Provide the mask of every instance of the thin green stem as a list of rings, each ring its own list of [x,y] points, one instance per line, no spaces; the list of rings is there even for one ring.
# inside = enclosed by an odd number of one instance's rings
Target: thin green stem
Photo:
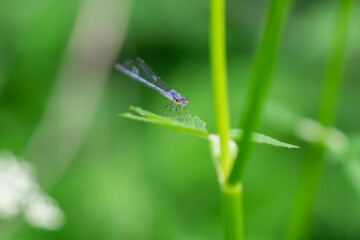
[[[228,142],[229,142],[229,123],[228,100],[227,91],[226,68],[226,52],[225,29],[225,0],[211,0],[210,5],[210,52],[212,75],[212,81],[217,132],[220,136],[221,154],[220,162],[222,174],[226,176],[228,175],[231,159]],[[243,240],[243,222],[242,199],[242,189],[240,185],[233,187],[227,187],[224,180],[220,180],[221,192],[221,197],[222,219],[224,236],[226,240]]]
[[[229,137],[229,119],[228,102],[226,72],[226,52],[225,29],[225,0],[211,0],[210,5],[210,55],[212,75],[212,81],[214,101],[216,125],[217,131],[220,137],[221,151],[221,166],[226,173],[230,160],[230,156],[228,143]]]
[[[265,31],[263,38],[256,57],[252,74],[250,90],[244,121],[239,126],[244,129],[244,134],[239,144],[239,153],[235,162],[228,180],[228,184],[234,185],[242,181],[245,169],[247,165],[253,144],[252,145],[251,138],[252,132],[257,130],[259,123],[262,107],[270,85],[273,71],[275,66],[278,49],[284,21],[288,12],[290,0],[271,0]]]
[[[326,72],[322,99],[319,111],[319,122],[325,126],[329,126],[333,124],[335,117],[336,107],[341,79],[341,75],[344,61],[346,44],[350,19],[350,14],[354,0],[341,0],[334,29],[328,63]],[[300,177],[292,214],[287,232],[286,239],[291,240],[306,239],[309,233],[313,204],[316,194],[317,188],[321,175],[323,167],[324,151],[324,147],[317,145],[312,145],[309,150],[304,161]]]

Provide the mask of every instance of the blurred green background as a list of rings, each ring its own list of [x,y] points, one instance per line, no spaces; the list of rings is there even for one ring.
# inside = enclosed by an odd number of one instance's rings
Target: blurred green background
[[[0,150],[8,152],[32,164],[36,180],[44,191],[56,201],[64,216],[63,223],[53,231],[30,225],[22,212],[11,218],[0,218],[0,239],[178,239],[187,240],[222,239],[218,185],[207,142],[192,136],[118,117],[118,113],[126,112],[131,104],[161,114],[167,101],[163,96],[130,80],[112,67],[115,62],[140,56],[172,87],[190,99],[188,106],[191,113],[206,121],[209,131],[215,131],[208,51],[208,1],[158,0],[115,1],[77,0],[19,0],[15,1],[0,1]],[[246,239],[280,239],[286,230],[302,161],[308,145],[296,133],[297,122],[304,118],[316,118],[329,47],[338,1],[304,1],[295,1],[285,30],[273,82],[262,119],[261,132],[286,142],[301,146],[301,150],[287,150],[260,145],[255,147],[244,182],[245,230]],[[336,126],[344,133],[349,143],[341,154],[335,155],[329,151],[315,206],[312,226],[311,239],[360,239],[360,172],[350,172],[360,164],[359,98],[360,86],[360,27],[359,2],[356,3],[352,18]],[[246,98],[253,57],[263,26],[269,1],[227,0],[227,28],[228,72],[231,120],[233,128],[238,125]],[[354,168],[346,164],[351,157]],[[0,198],[7,195],[0,189]]]

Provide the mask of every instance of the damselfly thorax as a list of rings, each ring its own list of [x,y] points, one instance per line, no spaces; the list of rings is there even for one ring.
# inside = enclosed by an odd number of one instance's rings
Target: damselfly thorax
[[[188,100],[190,99],[181,97],[176,91],[172,90],[170,90],[169,93],[171,96],[173,102],[172,103],[165,106],[164,111],[164,115],[165,117],[167,107],[170,107],[169,116],[170,117],[174,110],[179,114],[183,116],[185,116],[185,114],[182,108],[183,106],[186,110],[187,112],[191,117],[191,115],[186,106],[186,104],[190,101]],[[177,110],[180,109],[182,113],[182,114]]]

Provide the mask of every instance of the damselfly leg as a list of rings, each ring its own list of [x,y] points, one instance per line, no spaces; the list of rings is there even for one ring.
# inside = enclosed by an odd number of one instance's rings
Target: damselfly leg
[[[165,119],[166,111],[170,106],[169,114],[169,118],[174,117],[175,117],[175,111],[180,115],[185,118],[188,113],[189,116],[191,116],[190,112],[189,111],[186,106],[184,106],[174,103],[170,103],[164,107],[164,110],[163,115]],[[186,109],[187,113],[187,114],[185,113],[182,107],[184,107]],[[181,114],[178,110],[180,109],[182,113]]]
[[[171,112],[172,114],[174,107],[175,109],[176,104],[173,103],[172,105],[173,105],[170,110],[169,113],[169,118],[171,118]]]
[[[181,110],[181,106],[179,105],[176,106],[176,107],[176,112],[184,118],[185,118],[185,115],[181,114],[178,110],[179,106]]]
[[[184,107],[190,116],[191,118],[191,115],[189,111],[185,105]]]
[[[184,115],[186,115],[182,108],[181,104],[179,107],[181,111],[183,114]]]
[[[163,115],[165,119],[166,110],[168,107],[173,105],[175,103],[171,103],[167,105],[164,107],[164,112]]]

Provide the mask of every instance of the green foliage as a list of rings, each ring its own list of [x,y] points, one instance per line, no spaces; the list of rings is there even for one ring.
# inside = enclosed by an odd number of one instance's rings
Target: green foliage
[[[197,116],[192,117],[188,116],[183,117],[179,116],[169,118],[162,116],[156,114],[138,107],[131,106],[129,109],[135,113],[128,112],[120,114],[121,117],[127,118],[156,125],[160,126],[179,132],[191,134],[200,137],[207,139],[209,135],[206,127],[206,123],[198,118]],[[271,145],[276,147],[293,148],[298,148],[300,147],[287,143],[285,143],[266,135],[258,133],[253,133],[252,140],[254,143]],[[237,141],[241,139],[243,135],[243,130],[239,129],[231,129],[229,134],[231,138]]]
[[[271,145],[276,147],[293,148],[298,148],[300,147],[291,144],[285,143],[271,137],[267,136],[263,134],[257,133],[253,133],[251,139],[252,142],[260,144],[264,144]],[[232,129],[231,128],[230,133],[231,138],[237,141],[241,140],[243,136],[243,133],[244,131],[240,129]]]
[[[130,109],[131,110],[138,114],[128,113],[124,113],[119,116],[131,119],[149,123],[157,125],[168,128],[175,131],[192,134],[200,137],[207,138],[208,132],[207,134],[206,126],[205,122],[204,122],[197,117],[192,117],[188,116],[184,117],[179,116],[170,118],[163,117],[142,109],[139,107],[135,107],[131,106]]]
[[[243,223],[242,215],[243,207],[241,203],[242,201],[242,185],[231,186],[229,187],[225,184],[225,180],[228,175],[228,169],[225,169],[221,163],[221,146],[220,139],[222,138],[215,134],[208,134],[206,127],[206,123],[198,118],[197,116],[193,117],[189,116],[184,117],[180,116],[168,118],[154,114],[139,107],[135,107],[131,106],[129,110],[135,112],[133,113],[129,112],[121,114],[119,116],[131,119],[156,125],[161,126],[176,131],[190,134],[210,140],[210,146],[215,167],[221,187],[221,196],[223,224],[223,228],[226,239],[243,239]],[[265,135],[253,132],[251,140],[255,143],[273,145],[271,146],[290,148],[299,148],[296,146],[285,143]],[[240,129],[232,129],[228,134],[232,138],[238,142],[243,136],[243,131]],[[227,141],[232,159],[236,158],[238,150],[236,146],[232,140],[230,145]]]
[[[295,151],[260,146],[256,148],[256,156],[246,169],[243,188],[224,188],[224,176],[219,189],[210,156],[218,167],[217,173],[223,173],[220,163],[222,159],[218,124],[222,127],[223,145],[230,153],[230,158],[235,158],[239,147],[230,139],[228,149],[225,135],[237,137],[229,127],[244,129],[244,125],[237,125],[239,117],[244,118],[250,83],[259,51],[255,48],[266,22],[265,16],[271,1],[245,1],[229,0],[220,8],[211,8],[210,1],[190,1],[177,0],[167,1],[151,0],[135,1],[129,5],[123,0],[104,5],[101,1],[54,1],[33,0],[29,1],[0,1],[0,95],[1,149],[8,150],[22,156],[31,163],[38,163],[34,169],[48,192],[57,202],[66,215],[66,226],[58,231],[41,230],[22,223],[26,220],[22,217],[0,219],[1,240],[18,239],[135,239],[222,239],[222,227],[226,229],[226,237],[240,238],[234,233],[244,234],[238,226],[245,225],[245,239],[280,239],[288,220],[301,165],[312,142],[307,136],[318,136],[309,125],[299,124],[304,119],[316,119],[319,125],[329,130],[332,125],[346,135],[347,142],[345,146],[337,135],[327,139],[323,167],[311,229],[311,239],[360,239],[359,221],[360,171],[359,112],[355,106],[359,101],[360,86],[358,60],[360,56],[359,4],[353,4],[354,15],[350,19],[350,31],[344,80],[339,93],[337,57],[327,68],[326,76],[333,79],[327,89],[341,97],[340,102],[332,97],[321,100],[325,105],[321,122],[317,116],[326,58],[337,55],[343,51],[343,46],[337,45],[333,55],[329,52],[331,39],[347,37],[343,27],[335,35],[333,25],[339,1],[303,1],[293,4],[296,8],[286,29],[271,87],[262,111],[261,124],[258,129],[286,142],[293,142],[302,148]],[[191,99],[190,111],[206,122],[206,126],[181,124],[196,119],[177,117],[161,121],[164,98],[149,89],[143,88],[112,70],[113,61],[103,61],[110,55],[120,61],[140,55],[172,87]],[[212,91],[221,97],[221,82],[210,83],[215,73],[217,80],[228,80],[227,95],[230,104],[211,96]],[[210,15],[222,18],[219,31],[209,30],[209,7],[221,15]],[[128,109],[129,104],[147,109],[159,109],[158,118],[152,113],[150,118]],[[118,112],[140,121],[152,121],[155,126],[134,122],[114,116]],[[106,51],[112,46],[102,47],[101,40],[112,41],[121,51]],[[308,196],[315,181],[307,177],[309,184],[304,185],[304,196]],[[71,47],[73,37],[84,39],[84,47]],[[93,81],[100,83],[99,74],[108,76],[103,87],[93,87]],[[97,18],[107,21],[110,27],[99,31]],[[66,65],[75,71],[73,76],[63,75]],[[54,106],[52,100],[60,95],[60,108]],[[214,105],[232,114],[227,116],[215,110]],[[209,34],[223,42],[217,45],[208,38]],[[40,131],[51,137],[38,142]],[[77,101],[83,96],[92,97],[94,101]],[[160,122],[174,131],[157,128]],[[102,37],[99,42],[90,37],[95,33]],[[66,86],[55,81],[61,78],[67,79]],[[249,140],[256,143],[255,134],[249,134]],[[268,70],[255,72],[263,77]],[[89,47],[93,48],[94,52],[83,51]],[[314,155],[308,164],[315,164]],[[217,52],[209,53],[209,46]],[[73,134],[82,131],[81,137]],[[227,127],[221,121],[229,123]]]

